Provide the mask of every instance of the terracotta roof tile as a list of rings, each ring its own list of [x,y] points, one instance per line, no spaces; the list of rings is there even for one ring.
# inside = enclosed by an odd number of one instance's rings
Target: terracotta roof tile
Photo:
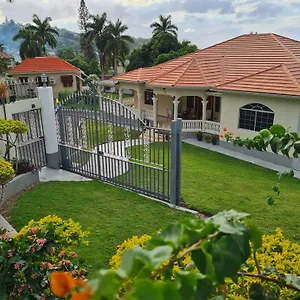
[[[3,51],[0,51],[0,57],[3,58],[8,58],[9,59],[14,58],[14,56]]]
[[[299,95],[297,84],[300,80],[300,42],[274,34],[250,34],[240,36],[170,61],[153,67],[136,70],[113,77],[117,80],[134,81],[146,81],[149,85],[174,86],[225,87],[246,91],[254,90],[264,93],[277,93],[289,95]],[[256,83],[254,87],[251,80]]]
[[[10,70],[9,69],[9,73],[34,73],[49,72],[70,71],[78,71],[79,69],[62,59],[58,57],[54,56],[51,56],[47,57],[40,57],[30,58],[26,59],[14,68]]]

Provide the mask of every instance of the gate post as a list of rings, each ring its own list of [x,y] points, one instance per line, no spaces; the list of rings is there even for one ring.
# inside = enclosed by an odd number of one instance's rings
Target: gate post
[[[55,118],[54,103],[53,92],[52,87],[38,87],[38,95],[41,100],[41,107],[42,121],[44,132],[44,136],[45,142],[47,167],[59,170],[60,166],[57,135]]]
[[[182,121],[183,120],[179,119],[176,121],[172,121],[171,134],[171,171],[170,194],[170,201],[172,205],[178,206],[179,204],[181,189],[181,152],[182,144],[181,146],[182,140]]]

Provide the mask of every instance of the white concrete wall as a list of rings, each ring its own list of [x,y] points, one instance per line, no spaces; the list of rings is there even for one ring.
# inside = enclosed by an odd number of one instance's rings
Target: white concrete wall
[[[297,131],[298,124],[300,115],[300,98],[298,99],[287,98],[275,96],[241,94],[227,93],[223,93],[221,99],[221,128],[227,127],[228,130],[233,132],[235,136],[246,137],[253,137],[258,133],[253,131],[238,128],[239,116],[239,109],[244,106],[251,103],[260,103],[269,107],[275,113],[274,124],[280,124],[286,127],[290,127],[292,131]]]
[[[22,112],[29,111],[33,109],[40,109],[41,107],[41,99],[37,98],[33,98],[31,99],[22,100],[12,103],[6,104],[5,107],[6,115],[7,119],[12,119],[12,115],[15,114]],[[0,155],[2,158],[5,152],[5,143],[2,141],[0,141]],[[0,118],[4,119],[4,112],[3,105],[0,105]],[[11,151],[12,158],[15,154],[13,148]]]

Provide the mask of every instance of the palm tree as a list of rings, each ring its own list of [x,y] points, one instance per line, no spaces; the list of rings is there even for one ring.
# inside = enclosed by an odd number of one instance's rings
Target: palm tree
[[[39,56],[41,56],[42,53],[40,44],[36,36],[36,33],[27,25],[19,30],[19,31],[13,38],[14,41],[21,39],[23,40],[21,43],[19,51],[21,59],[23,60],[27,58]]]
[[[5,51],[5,45],[2,43],[0,43],[0,50],[1,52]]]
[[[33,16],[33,24],[28,25],[29,28],[34,32],[35,32],[36,36],[38,39],[41,46],[42,52],[45,56],[46,54],[46,45],[48,44],[52,49],[56,47],[57,43],[57,41],[55,35],[59,35],[58,31],[55,29],[51,27],[50,22],[53,20],[49,17],[48,17],[43,20],[41,20],[35,13]]]
[[[134,41],[132,37],[128,35],[122,34],[129,29],[128,28],[128,27],[122,23],[122,21],[118,19],[115,24],[111,22],[110,23],[108,27],[109,38],[108,39],[106,47],[107,52],[111,53],[113,57],[114,74],[116,75],[117,73],[118,59],[122,62],[124,62],[126,55],[128,55],[130,51],[129,44],[130,43],[134,43]]]
[[[87,30],[87,31],[85,35],[86,41],[91,44],[95,43],[98,53],[101,71],[102,73],[102,80],[104,77],[105,64],[106,56],[106,47],[109,36],[107,22],[107,14],[103,13],[101,16],[97,14],[98,15],[92,15],[91,17],[92,21],[86,24]]]
[[[156,37],[162,35],[166,33],[173,35],[177,37],[177,35],[178,27],[172,24],[172,16],[170,15],[166,17],[165,17],[161,15],[159,17],[159,22],[155,22],[150,25],[151,28],[154,28],[152,33],[154,37]]]

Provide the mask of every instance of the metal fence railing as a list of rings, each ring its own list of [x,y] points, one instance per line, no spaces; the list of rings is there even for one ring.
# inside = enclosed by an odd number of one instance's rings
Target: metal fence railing
[[[46,154],[45,147],[43,126],[42,124],[41,109],[34,109],[29,111],[18,113],[12,115],[13,119],[23,121],[28,127],[28,131],[25,133],[20,135],[18,139],[17,144],[18,158],[25,159],[30,161],[37,167],[42,167],[46,165]]]

